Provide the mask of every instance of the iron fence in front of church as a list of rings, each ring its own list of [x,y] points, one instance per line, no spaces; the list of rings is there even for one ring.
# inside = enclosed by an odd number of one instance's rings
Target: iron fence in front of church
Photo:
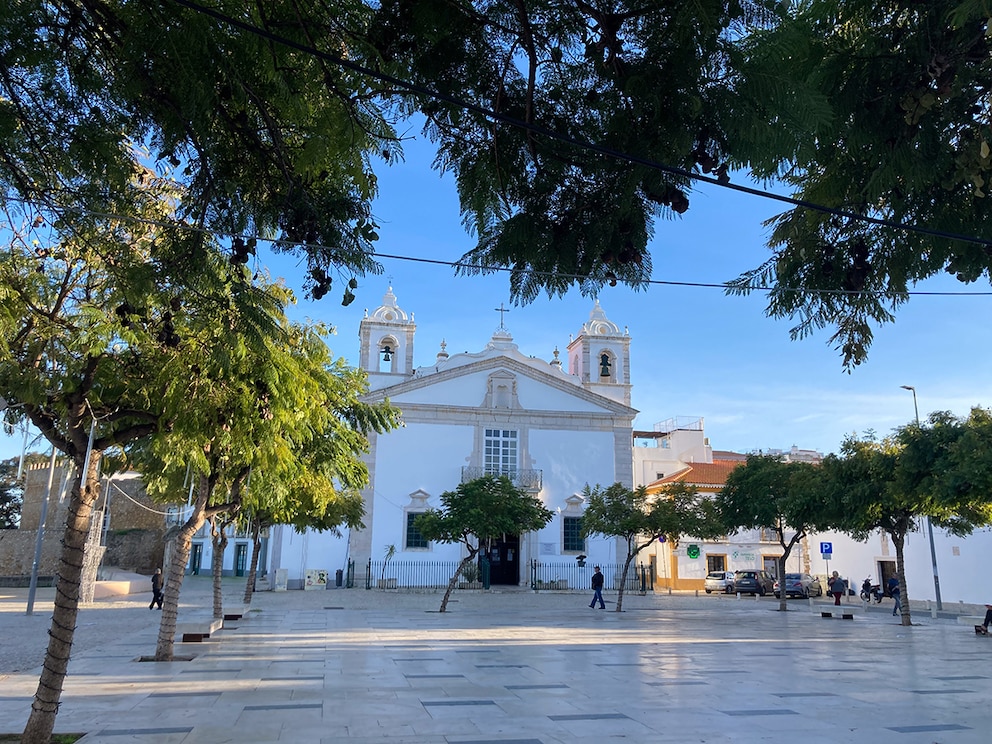
[[[453,576],[459,571],[461,561],[379,561],[369,560],[367,565],[366,582],[366,589],[440,590],[447,588]],[[490,574],[488,561],[481,559],[476,563],[470,564],[459,573],[455,588],[470,589],[490,588],[489,582]]]
[[[461,565],[461,561],[381,561],[369,560],[366,568],[365,589],[428,591],[438,591],[446,589]],[[553,563],[533,560],[522,565],[519,585],[538,591],[585,591],[590,589],[594,567],[589,561],[586,566],[579,566],[576,561]],[[462,570],[455,583],[456,589],[490,589],[490,565],[483,559]],[[653,574],[648,565],[641,563],[629,567],[624,591],[654,591]],[[601,564],[605,590],[619,590],[624,564]],[[353,568],[349,567],[349,586],[354,586]]]
[[[531,588],[538,591],[547,590],[591,590],[591,583],[594,567],[589,561],[585,561],[586,565],[580,566],[576,560],[563,563],[554,563],[532,560],[530,564],[530,582]],[[632,563],[628,570],[624,587],[624,591],[654,591],[653,573],[647,564],[641,563],[636,565]],[[601,564],[600,568],[604,576],[604,590],[619,590],[623,574],[623,564]]]

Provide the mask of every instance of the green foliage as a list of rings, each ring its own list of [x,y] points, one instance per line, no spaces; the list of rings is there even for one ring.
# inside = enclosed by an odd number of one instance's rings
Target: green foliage
[[[786,572],[786,563],[793,547],[811,531],[832,529],[843,523],[842,510],[838,499],[827,498],[831,491],[822,486],[822,472],[819,466],[801,462],[789,463],[772,456],[748,455],[745,463],[731,471],[716,500],[716,506],[721,520],[729,532],[745,529],[766,528],[774,531],[782,550],[778,560],[778,574],[781,578]],[[787,595],[783,590],[780,594],[780,610],[787,610]]]
[[[656,493],[649,493],[644,485],[633,490],[620,483],[615,483],[606,488],[586,486],[583,491],[586,507],[583,514],[582,529],[584,536],[599,535],[623,539],[626,543],[629,559],[662,537],[675,547],[684,535],[701,538],[716,537],[723,534],[723,525],[717,518],[711,501],[684,483],[671,484]]]
[[[175,4],[102,0],[66,11],[58,4],[22,1],[4,11],[0,65],[6,72],[0,83],[0,140],[7,155],[0,163],[0,181],[22,198],[47,202],[56,191],[61,202],[80,210],[112,211],[105,208],[133,179],[132,143],[148,145],[147,166],[159,174],[172,176],[185,192],[176,214],[227,234],[277,235],[287,241],[282,247],[301,249],[312,269],[344,268],[357,272],[374,270],[370,205],[376,189],[370,159],[393,152],[392,131],[381,110],[371,103],[370,80],[298,50]],[[256,7],[233,1],[212,4],[220,12],[308,47],[318,38],[323,48],[361,61],[364,47],[353,36],[369,22],[365,4],[343,0],[328,4],[309,4],[304,12],[294,3],[273,0]]]
[[[367,433],[387,431],[398,423],[399,412],[388,403],[366,404],[358,399],[368,389],[364,373],[330,357],[323,327],[289,324],[277,302],[270,309],[268,337],[252,322],[242,329],[227,327],[224,344],[203,344],[195,366],[207,375],[204,380],[177,380],[173,426],[131,450],[146,479],[149,493],[163,500],[176,500],[191,462],[193,472],[208,476],[216,486],[209,511],[244,509],[269,523],[291,524],[298,529],[337,530],[339,525],[360,526],[364,508],[359,491],[368,482],[368,471],[360,456],[368,451]]]
[[[719,536],[723,530],[710,501],[683,483],[671,484],[656,493],[649,493],[644,485],[633,490],[618,482],[604,489],[598,485],[593,489],[587,484],[582,492],[586,505],[582,521],[583,536],[600,535],[622,539],[626,542],[627,554],[621,578],[616,611],[621,612],[624,588],[629,567],[637,554],[663,537],[675,547],[682,536],[689,535],[702,538]]]
[[[84,233],[100,214],[146,217],[132,201],[136,173],[174,180],[178,196],[162,224],[191,224],[220,235],[282,239],[277,248],[303,255],[307,285],[318,298],[330,288],[332,275],[374,272],[376,165],[402,158],[393,121],[413,117],[438,148],[436,167],[455,176],[464,224],[478,240],[458,271],[471,274],[509,269],[511,295],[519,303],[577,288],[588,294],[619,282],[641,290],[652,274],[648,245],[662,219],[676,218],[689,208],[693,173],[725,182],[733,170],[748,169],[759,179],[778,179],[795,197],[836,209],[959,235],[982,235],[991,214],[987,195],[992,163],[986,83],[992,73],[987,2],[968,0],[897,4],[865,0],[634,2],[453,3],[442,0],[214,2],[209,13],[156,0],[96,0],[70,8],[34,0],[6,7],[0,28],[0,181],[7,206],[30,203],[47,218]],[[798,340],[827,327],[848,368],[865,360],[875,327],[892,321],[915,283],[944,271],[967,283],[990,278],[991,254],[970,244],[796,208],[771,220],[771,260],[737,278],[728,291],[743,295],[770,284],[768,314],[797,320],[791,334]],[[235,237],[232,258],[248,262],[255,246]],[[414,89],[362,73],[353,64],[410,82]],[[171,257],[189,266],[203,259],[191,249]]]
[[[539,530],[549,522],[553,515],[539,499],[522,489],[516,488],[508,477],[488,475],[461,484],[453,491],[446,491],[440,495],[441,507],[427,510],[415,519],[415,526],[425,539],[436,543],[463,543],[472,555],[476,555],[480,547],[505,534],[517,534]]]
[[[23,485],[16,480],[17,468],[17,462],[15,459],[0,461],[0,529],[16,529],[19,523],[23,496]]]
[[[461,575],[467,583],[474,583],[480,580],[480,572],[478,564],[472,561],[461,569]]]
[[[790,463],[773,456],[748,455],[746,462],[730,472],[715,502],[727,531],[762,528],[776,531],[781,545],[790,548],[809,531],[833,529],[838,518],[837,505],[824,497],[817,466],[800,462]]]
[[[797,198],[845,211],[947,233],[983,236],[992,211],[986,184],[992,176],[992,142],[986,125],[992,112],[986,84],[991,74],[988,3],[954,0],[907,4],[870,1],[812,0],[794,5],[775,27],[745,36],[734,66],[739,95],[734,154],[737,163],[766,178],[779,177]],[[992,253],[973,244],[851,220],[799,207],[770,220],[773,256],[765,265],[740,277],[730,291],[745,295],[756,285],[770,285],[768,315],[798,320],[791,335],[799,339],[827,326],[847,368],[865,360],[875,327],[893,320],[914,284],[943,271],[964,282],[990,279]]]
[[[415,82],[537,128],[535,132],[499,123],[466,108],[424,98],[408,105],[428,117],[427,133],[441,146],[436,164],[456,175],[464,223],[479,238],[476,247],[464,256],[467,274],[510,268],[513,298],[526,303],[542,292],[562,295],[575,285],[588,294],[619,281],[641,289],[652,272],[647,246],[658,217],[673,218],[689,209],[690,182],[684,173],[664,172],[578,147],[575,142],[591,142],[603,149],[725,179],[727,146],[724,117],[730,104],[725,78],[732,40],[742,25],[770,19],[762,3],[709,0],[688,4],[619,2],[604,6],[576,3],[483,4],[407,3],[384,1],[374,19],[375,45],[402,75],[412,75]],[[425,30],[445,28],[439,38]]]
[[[467,552],[452,576],[441,603],[439,612],[445,612],[449,598],[458,578],[476,558],[481,549],[489,546],[492,540],[506,534],[519,534],[541,530],[554,516],[537,497],[515,486],[507,476],[487,475],[461,484],[453,491],[443,492],[440,497],[442,507],[430,509],[416,517],[414,524],[423,537],[432,542],[463,544]]]

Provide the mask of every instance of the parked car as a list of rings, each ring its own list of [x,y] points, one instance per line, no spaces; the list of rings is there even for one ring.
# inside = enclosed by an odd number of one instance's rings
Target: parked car
[[[734,593],[734,572],[730,571],[712,571],[706,577],[704,583],[705,592],[710,593],[714,591],[728,593]]]
[[[735,573],[734,580],[734,591],[738,593],[747,594],[755,594],[763,596],[774,591],[774,580],[768,572],[763,570],[740,570]]]
[[[818,578],[806,573],[787,573],[785,576],[786,596],[795,596],[803,598],[807,598],[811,596],[822,596],[824,592],[821,584]],[[776,580],[774,584],[774,591],[776,598],[780,597],[780,582]]]

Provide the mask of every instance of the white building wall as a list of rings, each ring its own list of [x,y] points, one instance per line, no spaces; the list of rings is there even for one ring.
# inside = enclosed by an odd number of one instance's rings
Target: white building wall
[[[345,571],[347,562],[347,530],[342,531],[343,538],[338,538],[328,533],[322,534],[312,530],[299,534],[290,526],[281,525],[272,528],[273,538],[277,530],[281,533],[282,547],[280,568],[287,569],[292,588],[298,588],[306,570],[311,569],[326,570],[329,576],[328,583],[333,586],[336,569]]]
[[[461,481],[461,468],[466,466],[473,447],[474,427],[465,425],[443,424],[409,424],[405,427],[378,438],[374,499],[374,521],[365,523],[372,528],[371,557],[376,561],[383,559],[387,545],[395,545],[397,550],[394,560],[424,559],[437,561],[456,560],[461,557],[459,545],[432,545],[428,559],[422,550],[404,552],[405,526],[405,508],[411,505],[411,495],[419,491],[429,494],[428,507],[439,507],[441,492],[457,489]]]
[[[986,568],[992,561],[992,528],[981,529],[966,537],[956,537],[939,528],[934,528],[934,542],[942,603],[945,608],[959,603],[978,604],[992,603],[992,591],[984,577]],[[879,582],[878,561],[896,561],[895,549],[888,537],[880,533],[873,534],[866,542],[857,542],[845,534],[829,532],[810,536],[810,550],[814,572],[825,573],[828,568],[819,551],[819,542],[824,541],[832,542],[833,556],[829,562],[829,570],[837,570],[841,575],[850,578],[856,590],[867,576],[875,582]],[[936,601],[929,539],[922,519],[920,529],[908,535],[904,548],[904,555],[908,596],[913,601]]]

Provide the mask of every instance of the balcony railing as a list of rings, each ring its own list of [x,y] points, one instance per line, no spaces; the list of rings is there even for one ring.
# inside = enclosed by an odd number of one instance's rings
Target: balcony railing
[[[542,470],[532,469],[519,469],[503,472],[497,472],[481,467],[462,466],[461,482],[465,483],[487,475],[503,475],[508,476],[515,487],[531,491],[540,491],[542,487]]]

